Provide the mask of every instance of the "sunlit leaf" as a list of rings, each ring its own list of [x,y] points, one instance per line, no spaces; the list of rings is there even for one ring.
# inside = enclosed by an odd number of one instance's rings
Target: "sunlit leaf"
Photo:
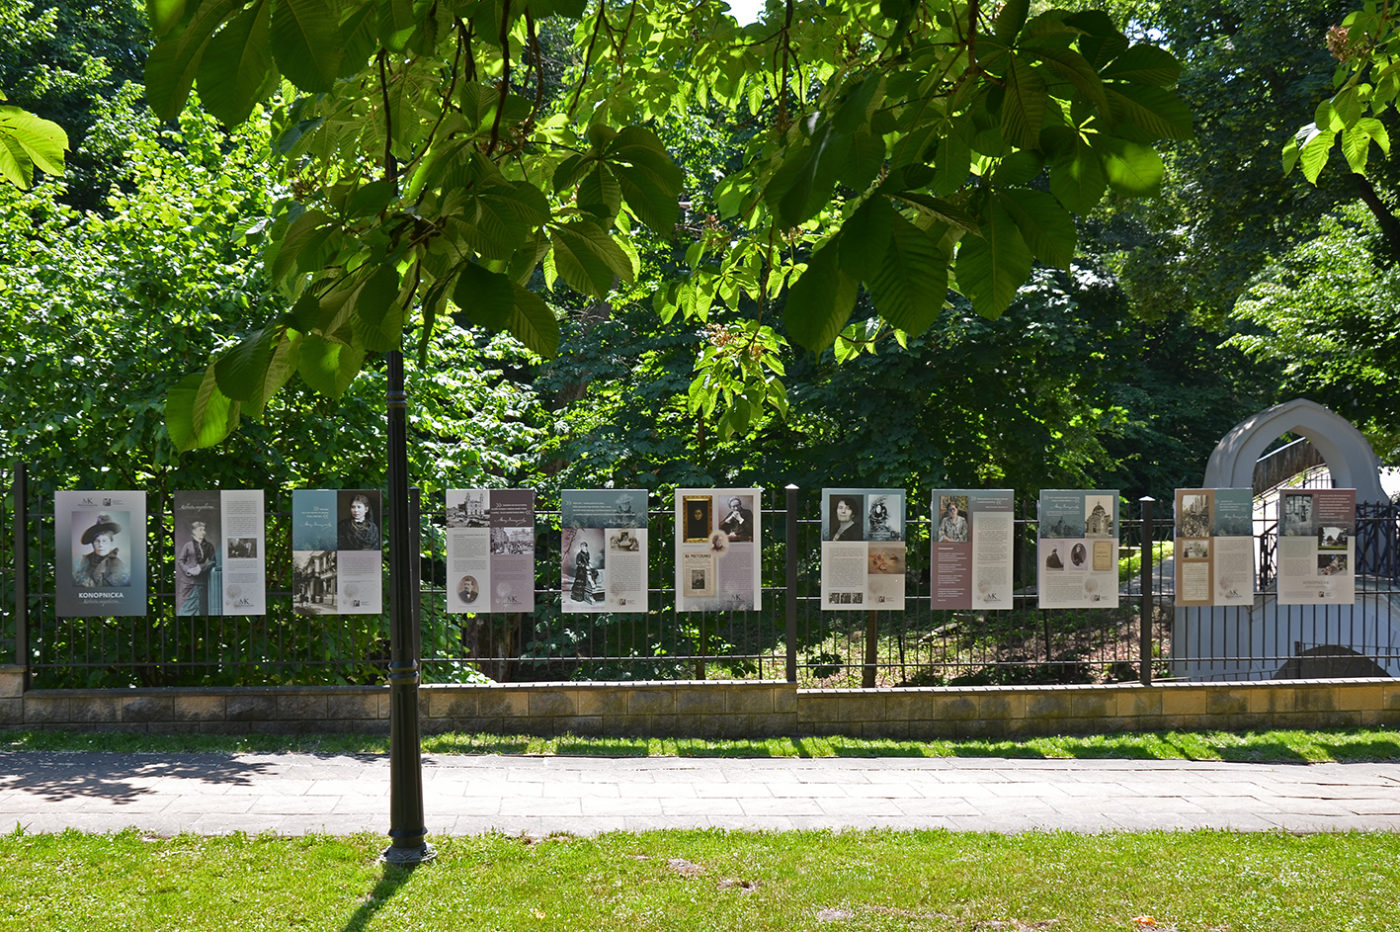
[[[858,292],[858,280],[840,270],[839,239],[829,242],[811,256],[806,270],[789,289],[784,312],[784,323],[796,343],[818,353],[831,346],[851,315]]]
[[[956,258],[955,271],[958,289],[972,301],[974,309],[983,316],[995,319],[1009,307],[1019,287],[1026,279],[1032,268],[1032,253],[1010,215],[996,202],[992,202],[983,223],[981,237],[966,237],[961,241]]]
[[[227,437],[238,426],[240,405],[223,394],[218,387],[214,363],[205,369],[182,378],[168,393],[165,412],[167,429],[176,448],[182,452],[215,445]]]

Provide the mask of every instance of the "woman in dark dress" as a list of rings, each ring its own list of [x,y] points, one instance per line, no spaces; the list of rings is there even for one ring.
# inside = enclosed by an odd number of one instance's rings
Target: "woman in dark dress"
[[[586,541],[580,541],[575,560],[575,570],[571,592],[571,596],[574,601],[592,601],[590,578],[591,558]]]

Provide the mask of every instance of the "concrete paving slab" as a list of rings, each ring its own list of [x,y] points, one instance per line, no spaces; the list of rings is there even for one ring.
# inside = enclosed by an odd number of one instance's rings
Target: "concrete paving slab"
[[[785,830],[800,828],[935,828],[976,831],[1062,830],[1088,832],[1221,828],[1242,831],[1400,831],[1400,764],[1238,764],[1230,762],[893,758],[817,759],[559,758],[483,755],[424,758],[425,820],[433,833],[466,834],[490,831],[534,835],[667,828]],[[389,764],[385,757],[361,755],[243,754],[123,754],[96,752],[0,752],[0,829],[16,825],[34,833],[64,830],[224,833],[388,832]]]

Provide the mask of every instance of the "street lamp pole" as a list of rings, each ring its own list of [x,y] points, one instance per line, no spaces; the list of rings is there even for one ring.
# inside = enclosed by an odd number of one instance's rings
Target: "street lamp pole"
[[[415,587],[412,560],[418,548],[410,544],[419,529],[411,527],[407,453],[407,399],[404,383],[404,363],[402,353],[396,349],[388,354],[387,414],[388,502],[390,553],[390,588],[391,656],[388,673],[390,692],[390,792],[391,843],[380,858],[390,864],[412,866],[435,857],[435,851],[426,840],[421,765],[421,743],[418,716],[419,657],[415,600],[420,597]]]

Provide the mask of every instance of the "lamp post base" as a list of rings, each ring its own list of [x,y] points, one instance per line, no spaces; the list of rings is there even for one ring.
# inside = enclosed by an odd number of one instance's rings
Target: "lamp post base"
[[[424,841],[417,847],[403,847],[392,845],[385,849],[380,856],[380,862],[394,866],[413,867],[432,860],[436,857],[436,852],[432,845]]]

